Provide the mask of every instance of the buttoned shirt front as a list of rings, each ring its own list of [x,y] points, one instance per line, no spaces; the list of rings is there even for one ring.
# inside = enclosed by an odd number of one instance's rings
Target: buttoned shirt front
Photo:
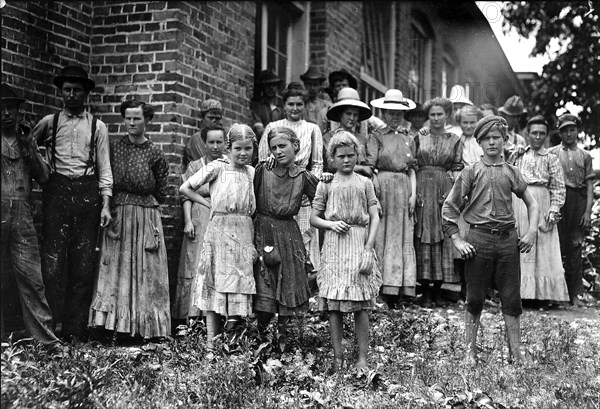
[[[53,153],[51,147],[53,132],[53,123],[54,115],[47,115],[36,125],[33,131],[33,135],[39,145],[46,147],[46,158],[49,164],[55,163],[51,171],[73,179],[86,175],[94,174],[88,163],[90,155],[91,132],[93,116],[86,111],[77,115],[73,115],[64,110],[59,113],[56,135],[55,156],[53,161]],[[95,143],[96,152],[95,156],[96,171],[98,175],[100,194],[112,196],[113,179],[111,169],[109,155],[109,139],[106,125],[102,121],[97,120]]]
[[[562,144],[551,148],[550,147],[549,152],[557,156],[563,170],[565,185],[568,187],[578,189],[586,187],[586,181],[595,179],[595,174],[593,170],[591,154],[577,147],[571,148],[564,147]]]
[[[478,162],[466,168],[460,174],[442,207],[443,228],[445,233],[450,236],[459,231],[457,223],[462,210],[465,221],[470,224],[480,225],[495,229],[508,229],[514,227],[515,221],[513,213],[511,193],[515,193],[520,199],[528,186],[527,185],[518,168],[503,161],[498,163],[492,163],[483,158]]]

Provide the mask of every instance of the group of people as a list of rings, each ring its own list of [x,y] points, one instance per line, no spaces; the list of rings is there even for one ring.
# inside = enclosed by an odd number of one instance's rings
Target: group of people
[[[61,321],[63,338],[75,340],[85,337],[88,327],[152,339],[169,336],[173,321],[205,315],[209,350],[221,329],[235,327],[242,317],[255,315],[261,337],[266,337],[275,314],[280,348],[285,346],[289,319],[306,311],[311,293],[309,277],[316,272],[320,310],[328,313],[335,368],[343,367],[342,331],[343,313],[354,313],[359,354],[356,367],[367,368],[369,313],[378,295],[393,309],[403,295],[415,297],[419,283],[422,306],[440,305],[442,283],[462,283],[466,299],[465,328],[469,362],[476,362],[476,341],[480,314],[489,288],[496,288],[501,299],[512,359],[519,361],[521,299],[578,303],[582,287],[581,254],[585,229],[590,225],[593,173],[590,154],[577,147],[579,118],[567,113],[557,120],[562,144],[548,148],[549,123],[541,115],[530,118],[526,125],[527,139],[519,135],[519,119],[525,110],[521,98],[513,95],[499,110],[490,105],[476,107],[457,86],[448,98],[437,97],[419,105],[393,88],[367,106],[359,97],[356,78],[342,69],[329,75],[329,89],[322,89],[326,78],[314,66],[279,94],[282,81],[271,71],[260,72],[258,98],[252,102],[250,122],[223,129],[221,104],[212,98],[202,102],[200,131],[192,136],[185,150],[181,192],[184,228],[175,299],[170,303],[166,252],[159,207],[166,197],[169,166],[161,149],[148,140],[145,128],[155,113],[148,103],[126,99],[120,108],[127,134],[108,137],[107,127],[84,109],[86,97],[95,84],[79,67],[65,67],[54,81],[65,103],[62,112],[44,117],[32,130],[21,126],[18,119],[21,100],[7,84],[2,84],[2,260],[13,268],[27,330],[54,354],[63,348],[53,332]],[[29,201],[32,176],[43,188],[42,246],[39,252]],[[2,296],[9,290],[3,264]],[[380,110],[382,118],[375,116],[371,107]]]

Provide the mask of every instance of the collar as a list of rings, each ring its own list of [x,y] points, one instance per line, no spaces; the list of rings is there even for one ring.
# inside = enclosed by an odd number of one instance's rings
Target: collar
[[[577,145],[576,145],[572,148],[567,147],[565,146],[561,143],[560,145],[561,149],[565,150],[566,151],[574,151],[578,149]]]
[[[282,177],[286,175],[286,172],[290,177],[294,178],[298,176],[304,170],[295,164],[294,163],[291,167],[287,168],[282,167],[278,166],[272,168],[273,173],[275,173],[278,177]]]
[[[150,139],[148,139],[142,143],[141,144],[137,144],[130,141],[127,134],[122,137],[122,141],[126,144],[131,145],[138,147],[143,147],[151,143]]]
[[[502,155],[502,159],[501,161],[497,163],[493,163],[489,161],[482,155],[481,158],[482,163],[486,166],[489,167],[493,167],[502,166],[506,163],[504,159],[504,155]]]
[[[401,133],[408,134],[408,130],[404,127],[401,125],[400,125],[395,129],[392,128],[388,125],[386,125],[385,128],[381,129],[379,132],[383,134],[391,133],[392,132],[397,133],[395,132]]]
[[[546,156],[549,152],[546,148],[542,146],[537,152],[530,148],[532,147],[528,145],[525,149],[525,152],[530,151],[537,155]]]
[[[85,118],[87,113],[87,112],[85,109],[81,112],[78,114],[73,114],[69,112],[65,109],[64,108],[62,112],[69,118]]]
[[[15,160],[20,158],[24,156],[19,141],[19,136],[20,130],[17,130],[18,133],[14,143],[10,144],[4,137],[1,137],[2,140],[1,145],[1,154],[6,157],[10,159]]]

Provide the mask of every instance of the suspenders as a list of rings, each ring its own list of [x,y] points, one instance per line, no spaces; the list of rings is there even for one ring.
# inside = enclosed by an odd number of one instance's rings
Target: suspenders
[[[95,136],[97,125],[97,118],[93,117],[92,122],[89,156],[88,160],[86,162],[86,168],[84,173],[87,177],[88,169],[92,170],[93,174],[97,175],[95,163],[95,154],[96,150],[95,141]],[[53,133],[52,138],[50,143],[50,147],[52,154],[51,163],[51,167],[55,172],[56,170],[55,160],[56,156],[56,142],[59,113],[55,113],[53,119]]]

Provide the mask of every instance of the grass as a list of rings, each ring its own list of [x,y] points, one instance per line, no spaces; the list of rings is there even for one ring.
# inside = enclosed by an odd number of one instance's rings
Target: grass
[[[350,369],[338,374],[331,374],[332,357],[327,324],[315,312],[293,327],[293,344],[283,354],[269,344],[258,344],[254,325],[250,323],[223,337],[213,360],[206,359],[203,324],[181,329],[179,335],[169,343],[114,347],[90,343],[70,350],[69,357],[60,360],[48,358],[39,346],[7,345],[2,350],[2,370],[1,405],[5,408],[361,408],[600,408],[600,322],[580,320],[569,323],[528,311],[523,315],[523,347],[529,359],[524,366],[507,365],[507,351],[501,313],[495,307],[484,310],[479,343],[481,362],[476,368],[463,365],[462,313],[457,310],[425,310],[407,304],[402,310],[390,311],[382,306],[372,315],[371,328],[370,372],[359,376]],[[351,316],[345,322],[346,359],[352,364],[356,357]]]

